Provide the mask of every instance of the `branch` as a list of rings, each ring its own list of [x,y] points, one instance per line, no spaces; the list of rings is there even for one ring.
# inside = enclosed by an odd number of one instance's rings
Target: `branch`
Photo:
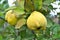
[[[33,33],[35,37],[34,36],[33,40],[36,40],[36,33],[35,35],[34,31],[31,32]]]
[[[0,17],[0,19],[5,20],[3,21],[7,22],[4,18]]]

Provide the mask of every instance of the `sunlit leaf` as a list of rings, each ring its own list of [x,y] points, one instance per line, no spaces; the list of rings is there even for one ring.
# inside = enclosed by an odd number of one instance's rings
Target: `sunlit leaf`
[[[4,10],[6,11],[11,10],[12,10],[16,8],[15,6],[11,7],[8,8]]]
[[[24,19],[19,19],[16,25],[15,26],[16,29],[20,29],[26,22],[26,20]]]
[[[17,6],[18,7],[19,7],[23,9],[24,9],[24,0],[16,0],[17,4],[16,2]]]
[[[21,15],[25,13],[24,10],[24,9],[16,7],[13,11],[17,16]]]
[[[0,40],[3,40],[3,38],[1,34],[0,35]]]

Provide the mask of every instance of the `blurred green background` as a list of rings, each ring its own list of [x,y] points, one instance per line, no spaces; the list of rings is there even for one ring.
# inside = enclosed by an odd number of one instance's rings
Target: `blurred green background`
[[[2,0],[4,1],[0,0],[0,40],[36,40],[34,39],[38,37],[34,36],[36,35],[32,33],[32,31],[27,28],[25,24],[21,29],[17,30],[11,25],[6,22],[4,18],[6,11],[7,8],[9,8],[8,1],[9,0]],[[42,39],[40,40],[60,40],[60,24],[59,24],[55,22],[53,22],[54,19],[53,18],[51,19],[49,15],[48,13],[47,16],[48,24],[46,28],[47,28],[45,34],[43,34],[37,38],[41,38],[39,39],[38,40]],[[50,9],[54,9],[51,7],[52,6],[48,4],[52,3],[51,2],[51,0],[46,0],[44,1],[46,5],[49,5],[49,6],[47,7]],[[46,11],[46,8],[43,9]],[[47,12],[42,12],[45,13]],[[59,18],[60,18],[60,17],[57,19],[59,19],[60,20]],[[44,7],[46,7],[45,5]],[[60,14],[57,15],[59,15],[60,16]]]

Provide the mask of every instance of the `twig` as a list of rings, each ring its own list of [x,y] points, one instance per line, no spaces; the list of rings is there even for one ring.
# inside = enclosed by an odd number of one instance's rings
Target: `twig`
[[[3,21],[7,22],[4,18],[0,17],[0,19],[5,20]]]
[[[32,32],[34,35],[35,36],[33,40],[36,40],[36,35],[33,30]]]

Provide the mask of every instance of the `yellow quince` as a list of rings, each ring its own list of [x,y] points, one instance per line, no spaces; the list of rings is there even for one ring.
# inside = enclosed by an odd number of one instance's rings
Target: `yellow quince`
[[[34,11],[34,13],[33,11],[29,17],[28,17],[27,21],[27,25],[29,29],[34,30],[39,30],[40,29],[45,30],[47,25],[47,20],[45,16],[41,13],[40,12]]]
[[[5,21],[6,19],[8,23],[12,25],[15,25],[17,21],[17,18],[13,11],[14,10],[10,10],[6,13],[5,17]]]

